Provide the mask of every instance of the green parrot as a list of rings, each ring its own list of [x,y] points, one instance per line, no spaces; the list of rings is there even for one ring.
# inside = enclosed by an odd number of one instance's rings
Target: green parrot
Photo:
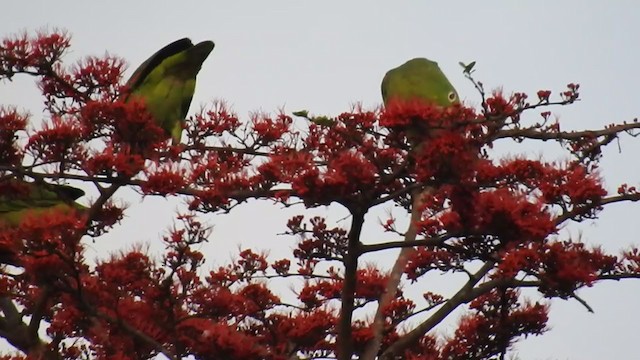
[[[459,103],[459,98],[455,89],[441,70],[436,62],[423,58],[415,58],[408,61],[402,65],[388,71],[384,77],[381,85],[382,97],[385,105],[389,103],[392,99],[409,100],[419,99],[444,107]]]
[[[215,46],[212,41],[204,41],[194,45],[189,38],[183,38],[167,45],[155,53],[137,68],[126,84],[130,91],[124,98],[125,103],[131,99],[143,99],[149,112],[172,139],[173,145],[180,142],[184,121],[190,106],[195,89],[197,75],[203,63]]]
[[[9,227],[18,226],[27,214],[36,214],[55,209],[68,210],[74,209],[79,210],[87,209],[74,201],[85,194],[83,190],[71,186],[45,183],[41,181],[37,182],[28,182],[20,180],[8,180],[16,183],[20,188],[24,188],[26,193],[18,192],[0,195],[0,226],[4,225]]]
[[[441,70],[436,62],[423,58],[414,58],[400,66],[388,71],[382,81],[381,88],[383,101],[386,106],[393,100],[409,101],[416,100],[443,107],[447,107],[460,103],[457,92]],[[405,130],[410,144],[418,149],[424,139],[424,135],[428,133],[432,137],[438,135],[438,130],[429,128],[419,122],[415,122]]]

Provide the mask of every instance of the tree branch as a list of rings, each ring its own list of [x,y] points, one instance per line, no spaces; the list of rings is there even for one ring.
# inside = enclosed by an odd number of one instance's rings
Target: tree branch
[[[353,340],[351,334],[351,326],[354,308],[356,286],[357,284],[357,274],[358,258],[361,254],[360,249],[360,236],[364,222],[364,212],[359,210],[357,211],[352,211],[353,219],[348,237],[348,243],[344,261],[345,273],[341,299],[341,309],[340,318],[338,326],[337,351],[337,358],[340,360],[351,360],[353,351]]]
[[[460,305],[467,302],[476,297],[474,287],[494,266],[494,262],[485,262],[481,269],[476,272],[463,287],[430,317],[408,333],[400,337],[397,341],[387,348],[383,354],[382,353],[378,360],[390,360],[394,359],[396,355],[417,341],[429,331],[438,324]]]
[[[168,349],[154,339],[130,325],[125,321],[121,319],[115,319],[110,316],[103,313],[99,311],[94,311],[95,316],[103,319],[113,324],[117,324],[134,337],[141,341],[150,345],[157,351],[172,360],[178,360],[179,358]]]
[[[408,240],[406,236],[404,241],[394,241],[374,244],[362,245],[362,253],[374,252],[379,251],[392,249],[399,248],[410,248],[422,246],[429,247],[442,246],[446,240],[450,239],[455,236],[451,234],[447,234],[446,236],[425,239],[415,240]]]
[[[395,297],[400,280],[409,259],[409,255],[414,251],[412,247],[403,247],[400,252],[392,269],[384,291],[381,296],[379,302],[372,325],[372,330],[373,338],[368,342],[361,358],[364,360],[374,360],[378,354],[383,337],[384,316],[383,311]],[[414,191],[412,196],[413,200],[411,217],[409,226],[405,235],[405,242],[415,242],[417,234],[417,225],[421,218],[422,192]]]
[[[22,317],[15,304],[9,297],[2,297],[0,300],[0,309],[5,317],[0,318],[0,336],[17,349],[28,355],[33,355],[38,354],[43,355],[46,351],[46,344],[41,340],[36,332],[31,331],[30,327],[22,321]],[[44,360],[49,357],[43,357]]]
[[[614,135],[623,132],[628,132],[635,129],[640,129],[640,122],[636,122],[632,123],[629,123],[611,126],[603,129],[578,131],[564,131],[554,132],[533,130],[532,128],[516,129],[503,130],[497,131],[494,138],[496,139],[505,138],[524,138],[542,140],[578,140],[586,138],[593,138]]]

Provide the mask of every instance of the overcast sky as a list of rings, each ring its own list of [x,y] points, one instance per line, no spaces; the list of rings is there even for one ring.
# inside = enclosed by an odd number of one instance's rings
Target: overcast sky
[[[372,108],[380,104],[379,84],[386,71],[413,57],[426,57],[438,62],[467,104],[478,105],[479,96],[464,78],[457,62],[477,61],[475,76],[489,88],[502,87],[505,92],[524,91],[533,94],[541,88],[561,92],[570,81],[580,83],[582,101],[570,107],[552,109],[562,120],[562,128],[597,128],[613,122],[629,121],[639,115],[638,86],[640,3],[633,1],[416,1],[264,1],[208,2],[144,1],[44,1],[6,2],[0,12],[0,37],[25,30],[64,28],[74,37],[67,64],[88,55],[113,54],[124,58],[131,64],[126,76],[141,62],[165,44],[185,36],[196,42],[209,39],[217,45],[200,73],[191,112],[213,99],[224,99],[246,120],[248,112],[307,109],[316,114],[336,115],[358,102]],[[640,281],[603,283],[579,293],[596,311],[592,315],[575,301],[555,301],[551,312],[550,333],[523,341],[516,348],[521,359],[560,360],[640,359],[637,349],[640,293]],[[229,215],[206,217],[216,226],[207,265],[222,264],[232,256],[238,245],[271,248],[275,258],[285,256],[290,245],[276,234],[284,232],[284,220],[296,211],[276,209],[266,202],[252,202]],[[132,192],[122,191],[115,196],[131,204],[124,223],[104,241],[91,246],[98,253],[142,241],[158,244],[158,237],[171,222],[173,213],[180,201],[152,198],[141,200]],[[615,252],[638,243],[640,204],[624,204],[607,209],[600,220],[568,229],[564,233]],[[639,185],[638,141],[627,136],[620,141],[621,154],[616,144],[606,151],[601,171],[610,190],[624,182]],[[0,105],[13,104],[30,111],[36,121],[42,118],[43,102],[32,79],[24,77],[0,84]],[[558,154],[539,145],[503,143],[496,150],[506,154],[542,155],[555,160]],[[345,213],[339,208],[317,209],[338,221]],[[372,230],[379,214],[372,214],[368,218]],[[377,261],[387,264],[391,258],[386,253]]]

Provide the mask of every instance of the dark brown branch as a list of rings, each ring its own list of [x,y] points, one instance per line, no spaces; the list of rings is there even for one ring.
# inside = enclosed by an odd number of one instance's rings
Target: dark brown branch
[[[117,319],[98,311],[93,312],[97,317],[105,320],[113,324],[117,324],[128,333],[139,340],[150,345],[159,353],[161,353],[168,358],[172,360],[178,360],[179,358],[169,350],[167,349],[161,344],[154,339],[130,325],[125,321],[121,319]]]
[[[424,187],[424,185],[416,183],[406,186],[406,187],[372,201],[371,206],[375,206],[386,202],[399,197],[410,193],[416,190]]]
[[[445,303],[430,317],[408,333],[402,336],[394,343],[379,357],[379,360],[391,360],[396,358],[395,356],[399,354],[406,349],[412,344],[416,342],[429,331],[432,329],[444,319],[460,305],[470,301],[476,297],[474,287],[494,266],[494,262],[486,262],[469,280],[458,292]]]
[[[55,72],[51,64],[44,64],[46,65],[36,71],[32,71],[23,69],[14,72],[11,74],[20,74],[20,73],[36,77],[47,77],[52,79],[58,84],[67,90],[73,93],[76,96],[65,96],[65,98],[70,98],[75,99],[75,97],[80,98],[84,101],[89,101],[90,97],[85,93],[80,91],[70,83],[66,81]],[[14,56],[13,61],[17,60]]]
[[[422,313],[430,311],[446,302],[446,300],[442,300],[440,301],[435,302],[431,305],[426,307],[419,310],[413,312],[404,317],[397,320],[392,323],[395,325],[397,325],[412,318],[413,317]]]
[[[273,154],[267,152],[263,152],[250,148],[235,148],[228,146],[207,146],[203,148],[195,147],[189,147],[185,150],[199,150],[201,149],[206,151],[221,152],[227,151],[235,153],[258,156],[265,156],[267,157]]]
[[[0,300],[0,310],[4,316],[0,318],[0,336],[16,348],[28,355],[37,353],[44,354],[46,349],[46,344],[39,337],[37,333],[33,333],[28,325],[22,321],[22,317],[15,304],[10,298],[2,297]]]
[[[45,308],[48,302],[51,295],[51,290],[50,286],[44,284],[40,296],[35,304],[33,313],[30,320],[28,327],[29,335],[35,338],[39,337],[38,336],[38,331],[40,327],[42,319],[44,315]]]
[[[141,186],[146,182],[144,180],[134,179],[126,179],[115,177],[104,177],[63,173],[38,173],[31,171],[18,171],[15,167],[7,166],[0,166],[0,171],[15,171],[23,175],[35,178],[44,179],[50,179],[54,180],[61,179],[76,180],[93,183],[116,184],[120,187],[128,185]],[[261,198],[259,197],[268,198],[275,197],[276,193],[290,192],[292,197],[296,195],[292,190],[264,190],[239,190],[228,194],[229,198],[239,201],[242,201],[252,197]],[[177,194],[184,195],[197,196],[198,190],[196,189],[187,187],[175,193]]]
[[[435,238],[422,239],[418,240],[413,240],[397,241],[382,243],[374,244],[362,245],[362,253],[374,252],[379,251],[400,248],[408,248],[420,246],[432,247],[435,246],[442,246],[446,240],[447,240],[455,236],[452,234],[446,234],[448,235]]]
[[[337,352],[337,356],[338,360],[351,360],[353,351],[353,340],[351,334],[351,329],[355,298],[355,294],[357,281],[357,273],[358,259],[360,255],[360,236],[364,222],[364,211],[352,211],[353,218],[348,237],[348,243],[344,261],[345,272],[341,300],[341,308],[340,317],[338,325]]]
[[[589,211],[605,205],[610,204],[627,201],[634,201],[632,202],[640,201],[640,193],[632,193],[628,194],[624,194],[601,199],[601,201],[586,205],[576,207],[571,211],[563,213],[555,219],[555,224],[560,224],[567,220],[581,215],[589,212]]]
[[[534,130],[530,128],[518,129],[501,130],[496,133],[495,138],[524,138],[542,140],[578,140],[586,138],[594,138],[604,136],[609,136],[636,129],[640,129],[640,122],[633,122],[635,123],[630,123],[611,126],[604,129],[579,131],[559,132],[553,132]]]

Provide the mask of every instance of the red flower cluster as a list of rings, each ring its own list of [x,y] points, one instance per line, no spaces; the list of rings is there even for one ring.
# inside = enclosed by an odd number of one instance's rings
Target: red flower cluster
[[[548,307],[538,304],[517,304],[518,293],[514,291],[495,291],[479,297],[472,302],[470,306],[477,313],[466,316],[461,319],[453,337],[446,342],[442,348],[441,359],[488,359],[500,354],[511,346],[512,341],[517,337],[530,334],[541,334],[547,330],[546,326]]]
[[[3,61],[0,64],[0,76],[10,78],[17,73],[26,72],[34,72],[39,75],[43,75],[45,69],[60,60],[65,51],[70,47],[70,39],[66,35],[55,33],[47,34],[43,33],[31,38],[26,33],[21,35],[10,38],[3,38],[0,44],[0,57]]]
[[[425,247],[418,247],[412,253],[404,271],[410,280],[414,281],[432,270],[439,270],[445,272],[457,267],[457,256],[454,254],[446,250],[436,249],[429,249]]]
[[[233,133],[237,131],[242,124],[235,113],[233,113],[224,102],[217,101],[212,104],[212,108],[204,113],[200,113],[193,117],[186,119],[186,130],[189,141],[193,142],[195,147],[201,150],[205,147],[206,139],[216,136],[221,136],[227,133]]]
[[[0,165],[18,165],[22,159],[22,151],[16,141],[18,138],[17,133],[24,130],[29,119],[27,115],[21,114],[14,108],[6,108],[0,107]]]
[[[77,145],[83,140],[83,130],[81,126],[73,121],[67,121],[59,117],[53,117],[51,125],[45,124],[43,129],[30,136],[29,141],[26,148],[36,159],[40,159],[46,162],[61,162],[65,161],[72,162],[77,162],[86,157],[84,156],[85,151]]]

